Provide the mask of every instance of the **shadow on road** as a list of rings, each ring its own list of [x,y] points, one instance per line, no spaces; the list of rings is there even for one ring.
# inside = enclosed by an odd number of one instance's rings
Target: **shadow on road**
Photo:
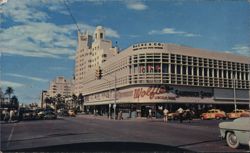
[[[171,146],[156,144],[146,143],[126,142],[90,142],[86,143],[81,143],[69,144],[52,146],[35,148],[23,149],[13,150],[9,150],[6,152],[159,152],[163,152],[161,151],[168,152],[194,152],[188,150],[175,147]]]
[[[183,147],[197,145],[202,144],[206,143],[204,144],[208,143],[213,142],[219,142],[222,140],[218,139],[214,139],[216,140],[211,140],[198,142],[194,143],[185,144],[177,146],[178,147]]]

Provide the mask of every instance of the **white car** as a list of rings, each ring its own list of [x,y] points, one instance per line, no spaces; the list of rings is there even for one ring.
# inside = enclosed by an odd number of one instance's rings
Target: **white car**
[[[242,117],[235,120],[231,122],[223,122],[219,124],[221,138],[226,139],[226,141],[229,147],[233,148],[237,148],[241,145],[249,145],[250,148],[250,117]]]

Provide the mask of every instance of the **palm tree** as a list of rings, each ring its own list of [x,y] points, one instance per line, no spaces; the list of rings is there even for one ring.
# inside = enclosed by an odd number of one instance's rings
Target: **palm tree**
[[[15,95],[13,96],[12,97],[10,101],[11,102],[11,106],[12,106],[16,109],[18,109],[19,105],[19,103],[18,99]]]
[[[63,98],[61,94],[57,94],[55,98],[55,109],[61,108],[65,107],[65,102],[64,104],[65,101],[64,96]]]
[[[7,94],[9,98],[9,102],[11,98],[11,94],[15,93],[14,92],[14,89],[11,87],[7,87],[6,91],[5,92],[6,96]]]
[[[76,106],[77,102],[77,97],[74,93],[72,96],[73,107],[74,106]]]

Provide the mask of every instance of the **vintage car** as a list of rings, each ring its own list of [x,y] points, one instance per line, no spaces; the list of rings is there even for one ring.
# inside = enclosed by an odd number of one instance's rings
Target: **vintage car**
[[[44,113],[44,117],[43,118],[48,120],[49,119],[57,119],[57,115],[52,111],[45,111]]]
[[[168,119],[171,120],[177,120],[179,117],[179,113],[177,112],[171,112],[167,114]]]
[[[213,119],[218,119],[216,120],[222,119],[226,119],[226,115],[225,112],[218,109],[210,109],[212,110],[208,110],[208,112],[200,114],[202,115],[200,116],[202,120]]]
[[[220,137],[224,139],[226,139],[226,141],[229,147],[233,148],[237,148],[241,145],[249,145],[250,148],[250,117],[242,117],[235,120],[231,122],[223,122],[219,124],[220,133]]]
[[[189,109],[185,109],[187,110],[183,110],[183,115],[182,113],[183,120],[190,119],[188,120],[192,120],[194,116],[194,112]],[[179,115],[178,111],[174,112],[168,113],[168,119],[171,120],[176,120],[180,119],[180,113]],[[189,113],[189,117],[188,115]]]
[[[250,110],[247,110],[241,114],[240,117],[250,117]]]
[[[233,110],[232,112],[226,114],[227,116],[227,118],[231,119],[235,119],[241,117],[241,114],[245,113],[246,111],[242,109],[235,109],[237,110]]]

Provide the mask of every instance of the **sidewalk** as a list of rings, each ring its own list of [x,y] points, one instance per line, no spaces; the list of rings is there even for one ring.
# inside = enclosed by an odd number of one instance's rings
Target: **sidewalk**
[[[113,120],[114,122],[114,119],[113,118],[109,119],[108,116],[104,115],[106,116],[95,115],[97,116],[90,114],[79,114],[81,115],[76,115],[79,117],[92,119],[107,120],[111,120],[109,121]],[[158,121],[162,120],[162,121],[164,120],[160,118],[158,119],[155,118],[149,119],[145,117],[137,117],[135,118],[131,118],[120,120],[115,119],[117,120],[115,121]]]
[[[0,124],[8,124],[20,122],[17,120],[13,120],[15,121],[0,121]]]

